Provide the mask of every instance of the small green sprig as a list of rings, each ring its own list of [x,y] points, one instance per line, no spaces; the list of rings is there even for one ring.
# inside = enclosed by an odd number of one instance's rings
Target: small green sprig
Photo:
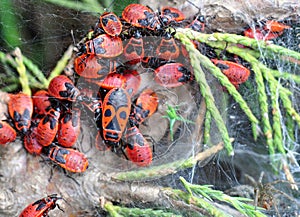
[[[181,181],[183,185],[190,195],[191,199],[189,200],[195,200],[195,198],[197,198],[196,200],[203,197],[209,201],[213,201],[215,200],[224,202],[230,204],[242,214],[251,217],[265,217],[267,216],[260,212],[259,208],[244,202],[253,202],[253,200],[251,199],[240,197],[232,197],[225,194],[221,191],[212,189],[210,185],[197,185],[189,183],[182,177],[180,177],[180,181]],[[203,205],[203,201],[201,205],[202,207],[200,208],[207,208],[207,207]],[[210,205],[208,208],[211,209]],[[204,200],[203,198],[202,201]]]
[[[33,74],[27,73],[28,76],[31,76],[31,78],[29,78],[30,81],[33,80],[34,77],[38,79],[40,81],[35,81],[36,85],[38,82],[38,84],[41,88],[39,89],[47,89],[48,85],[47,79],[46,78],[42,71],[39,69],[37,65],[36,65],[29,59],[25,56],[23,56],[23,61],[28,70]]]
[[[114,205],[110,202],[106,202],[104,206],[105,210],[109,213],[110,216],[115,217],[129,216],[134,217],[146,216],[149,217],[153,216],[154,217],[158,216],[165,217],[179,217],[183,215],[178,215],[174,213],[166,211],[160,209],[154,210],[156,209],[151,209],[129,208],[121,206]]]
[[[66,51],[63,55],[61,59],[57,63],[57,64],[50,74],[50,75],[47,79],[41,70],[29,59],[22,54],[19,48],[16,48],[13,53],[13,55],[7,54],[0,51],[0,58],[1,62],[5,65],[9,64],[11,66],[16,69],[19,75],[18,79],[11,70],[7,67],[6,74],[10,76],[7,76],[0,79],[8,83],[5,88],[3,88],[0,90],[11,92],[17,89],[19,83],[21,84],[22,90],[25,93],[31,95],[31,88],[47,89],[51,79],[61,74],[64,69],[68,63],[73,53],[73,45],[71,45]]]
[[[26,68],[23,62],[23,59],[21,51],[19,48],[16,48],[14,52],[15,55],[16,69],[19,74],[19,78],[22,88],[22,92],[29,95],[30,96],[31,94],[31,90],[29,85],[28,76],[26,74]]]
[[[269,69],[270,72],[274,77],[279,78],[287,79],[295,82],[299,84],[300,84],[300,76],[295,74],[293,74],[286,72],[282,72],[277,70],[271,69]]]
[[[256,84],[257,84],[258,98],[261,115],[261,122],[263,126],[263,131],[266,138],[266,142],[269,149],[269,151],[271,155],[275,154],[275,152],[273,142],[273,131],[270,122],[269,113],[269,109],[268,98],[266,93],[266,89],[264,81],[262,72],[258,65],[256,64],[252,64],[252,70],[253,70],[255,74]]]
[[[206,211],[207,215],[207,216],[222,217],[231,217],[231,215],[213,205],[211,202],[201,197],[194,196],[190,189],[185,189],[189,192],[185,192],[181,190],[175,189],[168,189],[169,191],[168,196],[172,198],[174,200],[182,200],[186,203],[190,205],[192,205],[201,208],[201,209]]]
[[[1,79],[7,83],[6,87],[5,87],[0,90],[10,92],[14,91],[18,88],[18,84],[21,84],[22,88],[27,94],[31,94],[31,88],[46,89],[48,86],[46,77],[44,75],[36,65],[29,59],[23,55],[19,48],[17,48],[13,51],[13,55],[7,54],[0,52],[0,59],[4,66],[6,72]],[[9,69],[8,65],[12,66],[20,74],[17,76]]]
[[[211,124],[212,118],[211,114],[208,110],[208,112],[206,112],[205,117],[204,127],[203,138],[203,142],[204,144],[208,144],[209,143],[210,135]]]

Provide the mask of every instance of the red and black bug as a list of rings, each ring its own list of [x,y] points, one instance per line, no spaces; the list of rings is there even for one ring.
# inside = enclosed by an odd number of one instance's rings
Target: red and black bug
[[[121,73],[115,72],[111,72],[113,73],[108,74],[103,81],[104,82],[99,83],[101,88],[107,90],[109,90],[115,88],[125,88],[125,85],[126,79]]]
[[[131,102],[130,97],[126,90],[122,88],[113,88],[108,92],[103,100],[102,124],[99,128],[102,132],[102,136],[104,140],[108,146],[117,146],[121,138],[126,127],[127,122],[130,114]]]
[[[9,94],[10,99],[8,103],[8,109],[10,116],[13,120],[15,124],[16,129],[20,131],[25,134],[29,129],[31,124],[31,119],[33,111],[33,104],[32,99],[29,95],[19,92],[21,93],[15,94]]]
[[[34,113],[36,114],[43,115],[47,113],[52,107],[53,109],[52,105],[54,103],[55,99],[55,98],[50,96],[48,92],[49,91],[44,90],[40,90],[36,92],[32,97],[34,109]],[[58,106],[58,101],[55,106]]]
[[[38,143],[37,138],[37,127],[40,120],[39,119],[35,119],[31,121],[33,122],[32,123],[29,132],[25,135],[23,140],[24,144],[24,147],[30,154],[39,155],[41,154],[43,147],[42,145]]]
[[[9,143],[14,141],[15,140],[17,135],[16,132],[7,122],[3,121],[0,120],[0,145],[5,145]]]
[[[84,47],[85,49],[87,54],[91,54],[96,55],[100,57],[109,58],[116,57],[122,54],[123,52],[123,46],[122,39],[119,37],[114,37],[110,36],[107,34],[102,34],[86,42]]]
[[[267,31],[255,28],[256,29],[249,28],[245,30],[244,33],[245,36],[250,38],[254,38],[258,40],[263,40],[265,41],[274,39],[278,37],[283,34],[283,32],[279,32],[277,33],[269,31]]]
[[[204,32],[205,28],[205,20],[204,16],[200,15],[198,15],[190,24],[185,27],[188,28],[189,28],[195,31],[200,32]]]
[[[112,12],[105,12],[100,16],[99,20],[98,27],[103,29],[105,32],[107,34],[111,36],[116,36],[120,35],[120,34],[122,30],[122,24],[120,20],[117,15]]]
[[[145,54],[144,49],[143,38],[140,32],[141,31],[135,31],[133,36],[129,39],[128,43],[125,45],[124,50],[124,54],[123,54],[126,60],[130,64],[135,64],[141,61]]]
[[[140,86],[141,82],[141,78],[138,72],[134,70],[123,70],[121,73],[125,79],[125,88],[130,96],[130,97],[134,96],[137,92]]]
[[[54,145],[52,145],[44,149],[44,151],[50,160],[64,169],[70,171],[70,172],[79,173],[83,172],[87,169],[89,164],[88,160],[84,154],[74,149],[69,148],[65,148]]]
[[[137,126],[142,123],[146,119],[155,113],[158,107],[159,100],[157,95],[153,90],[149,89],[145,89],[139,96],[133,106],[133,111],[130,115],[129,119],[131,126]]]
[[[71,101],[75,101],[78,95],[79,95],[79,90],[75,87],[74,83],[66,76],[64,75],[60,75],[55,77],[50,81],[48,89],[49,96],[50,95],[58,99]]]
[[[148,142],[140,132],[138,128],[135,126],[128,129],[127,129],[125,137],[126,139],[126,145],[125,149],[126,157],[135,164],[139,166],[149,166],[152,162],[152,150],[150,145]]]
[[[163,7],[161,10],[161,15],[160,15],[162,22],[166,25],[170,24],[171,23],[176,23],[184,20],[185,19],[185,15],[179,9],[171,7]]]
[[[247,81],[250,75],[250,70],[243,66],[237,63],[229,61],[219,60],[215,59],[211,59],[211,60],[216,66],[220,68],[220,69],[227,77],[230,82],[231,82],[237,89],[239,85]]]
[[[157,47],[156,52],[157,57],[161,59],[169,60],[176,59],[179,57],[180,53],[178,45],[177,45],[175,40],[170,33],[166,32],[160,41],[160,43]]]
[[[168,63],[159,67],[154,71],[155,75],[155,81],[159,84],[165,87],[176,87],[180,86],[189,81],[193,78],[191,73],[183,64],[179,63]]]
[[[49,195],[46,197],[36,201],[33,203],[27,206],[21,213],[19,217],[43,217],[48,216],[48,212],[56,208],[56,206],[61,210],[58,205],[59,204],[56,204],[58,200],[62,199],[62,198],[57,196],[57,194],[51,194],[53,195]]]
[[[91,54],[83,54],[74,59],[74,69],[76,73],[82,77],[87,78],[101,78],[105,77],[108,73],[115,71],[117,67],[117,61],[113,60],[109,60],[104,58],[101,58],[95,55]]]
[[[140,27],[147,28],[151,30],[160,30],[162,26],[160,21],[157,15],[150,8],[140,4],[130,4],[123,10],[122,14],[122,18],[127,22],[136,27]]]
[[[282,32],[286,29],[288,29],[291,27],[289,26],[274,20],[267,20],[265,25],[264,28],[266,30],[273,32]]]
[[[58,126],[57,139],[58,143],[62,146],[67,147],[71,147],[75,144],[80,133],[80,116],[81,112],[79,109],[75,108],[72,111],[65,113],[61,120],[60,121]]]
[[[39,144],[45,146],[49,146],[55,138],[56,135],[58,130],[58,123],[60,115],[60,112],[53,109],[52,109],[42,118],[37,127],[37,133],[36,137]]]

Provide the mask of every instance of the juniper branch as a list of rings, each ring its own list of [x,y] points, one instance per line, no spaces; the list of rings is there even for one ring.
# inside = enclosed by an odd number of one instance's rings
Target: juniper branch
[[[104,207],[108,212],[111,216],[115,217],[122,216],[127,216],[136,217],[143,216],[147,216],[152,217],[150,216],[173,217],[179,217],[183,215],[177,215],[173,213],[158,209],[157,210],[151,209],[130,208],[114,205],[110,202],[106,202],[108,203],[105,203]]]
[[[205,115],[204,130],[203,142],[204,144],[208,144],[210,136],[211,122],[212,119],[211,114],[208,110]]]
[[[227,129],[221,116],[215,104],[213,94],[212,96],[211,90],[209,86],[206,81],[205,75],[201,68],[200,63],[204,61],[202,60],[208,57],[203,56],[194,46],[192,42],[186,37],[182,34],[176,34],[175,37],[179,39],[184,46],[185,46],[187,51],[189,52],[190,62],[193,68],[196,81],[198,82],[200,87],[200,91],[206,103],[207,110],[212,113],[214,114],[214,119],[223,139],[224,143],[224,145],[229,155],[233,155],[233,149],[231,144],[230,141]],[[230,83],[229,80],[228,83]]]
[[[148,168],[143,168],[143,169],[124,172],[122,172],[115,174],[111,175],[114,179],[119,180],[128,180],[126,181],[133,180],[140,180],[164,176],[174,173],[179,170],[182,169],[190,168],[196,165],[196,163],[203,161],[209,157],[217,153],[221,150],[222,150],[224,146],[222,142],[209,148],[199,153],[198,154],[187,159],[181,160],[176,161],[157,166],[153,166]]]
[[[18,88],[18,84],[9,84],[11,85],[6,85],[6,86],[0,89],[0,91],[5,92],[10,92],[14,91]]]
[[[283,103],[284,108],[287,110],[288,114],[294,118],[299,125],[300,123],[300,116],[295,110],[292,106],[291,100],[289,99],[288,95],[290,95],[290,91],[283,87],[282,86],[274,77],[268,67],[267,67],[256,59],[256,58],[252,56],[246,52],[243,51],[243,49],[236,47],[229,47],[228,50],[230,52],[238,55],[245,59],[247,61],[251,63],[252,67],[254,66],[259,68],[262,71],[265,78],[268,82],[270,87],[273,92],[272,97],[275,97],[277,93],[281,99]],[[279,114],[274,113],[273,116],[275,115],[274,124],[273,122],[273,127],[276,131],[276,135],[277,134],[274,138],[277,147],[280,153],[284,154],[286,153],[284,149],[282,138],[282,134],[281,130],[282,128],[280,119]],[[278,105],[274,105],[277,110],[279,109]],[[271,152],[273,150],[270,150],[270,154]],[[274,112],[277,111],[273,110]],[[277,117],[275,116],[278,115]]]
[[[260,68],[259,67],[256,62],[250,62],[252,66],[252,70],[254,71],[257,85],[257,89],[259,93],[258,96],[259,104],[262,115],[262,121],[264,135],[266,136],[266,141],[269,149],[269,153],[272,155],[276,153],[275,152],[273,144],[273,131],[270,123],[269,116],[268,101],[267,103],[268,98],[267,98],[265,86],[262,73]],[[250,55],[248,55],[248,58],[250,58]]]
[[[276,54],[281,54],[279,55],[295,58],[296,60],[300,60],[300,53],[297,52],[277,45],[271,44],[270,42],[266,41],[258,40],[234,34],[224,33],[214,33],[210,34],[200,33],[187,28],[181,29],[183,28],[180,28],[176,29],[177,34],[178,33],[182,33],[186,35],[189,39],[194,40],[205,43],[211,42],[222,41],[230,43],[239,44],[249,47],[256,50],[259,49],[265,49]]]
[[[270,72],[274,77],[279,78],[288,79],[297,83],[300,84],[300,76],[298,75],[292,74],[287,72],[283,72],[276,70],[270,69]]]
[[[229,217],[232,216],[214,206],[211,203],[204,199],[200,197],[193,196],[190,192],[184,192],[180,190],[174,189],[170,189],[169,192],[169,196],[173,198],[175,200],[184,200],[186,204],[187,203],[205,209],[208,213],[209,215],[217,217]],[[187,190],[189,191],[188,187]]]
[[[201,54],[197,56],[199,56],[199,61],[203,66],[205,68],[209,70],[220,82],[228,91],[230,95],[234,98],[236,102],[238,102],[241,108],[245,113],[251,122],[253,131],[254,138],[258,133],[257,134],[257,129],[259,129],[258,125],[259,121],[258,120],[254,115],[243,98],[233,85],[231,83],[226,76],[222,73],[220,69],[213,64],[207,57]],[[184,36],[182,34],[178,33],[174,36],[179,39]],[[225,48],[220,46],[220,48],[224,49]],[[187,41],[189,40],[184,39]]]
[[[23,56],[23,61],[26,66],[32,73],[41,83],[39,86],[41,86],[41,89],[46,89],[48,87],[48,83],[46,78],[42,71],[29,59],[27,57]],[[32,80],[31,78],[30,80]]]
[[[189,193],[190,195],[194,195],[195,197],[199,198],[199,196],[202,196],[208,200],[211,201],[215,200],[222,201],[231,205],[237,209],[241,214],[248,216],[254,216],[265,217],[265,215],[258,210],[256,210],[256,207],[243,202],[248,202],[252,201],[251,199],[239,197],[232,197],[225,194],[221,191],[212,189],[210,185],[196,185],[189,183],[182,177],[180,177],[180,180]]]
[[[18,48],[16,48],[14,52],[15,56],[15,61],[17,65],[17,67],[16,68],[20,76],[19,79],[22,87],[22,91],[27,94],[30,95],[31,95],[31,90],[29,86],[29,83],[28,78],[26,74],[26,68],[23,62],[23,57],[20,49]]]

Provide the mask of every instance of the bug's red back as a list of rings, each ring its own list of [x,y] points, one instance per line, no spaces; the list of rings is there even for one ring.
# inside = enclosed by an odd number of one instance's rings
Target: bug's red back
[[[123,52],[123,45],[122,41],[120,37],[113,37],[107,34],[102,34],[86,42],[85,45],[87,54],[97,55],[99,57],[109,58],[116,57],[122,54]]]
[[[60,75],[55,77],[50,81],[48,88],[48,91],[49,95],[61,100],[76,101],[77,96],[79,95],[79,90],[75,87],[74,83],[66,76],[64,75]]]
[[[9,94],[10,99],[8,103],[8,109],[10,116],[13,120],[17,129],[18,130],[25,134],[29,129],[31,124],[31,119],[33,111],[33,103],[32,98],[28,95],[24,93],[21,92],[17,94]]]
[[[109,143],[113,145],[119,142],[121,138],[126,127],[130,112],[131,104],[130,96],[125,89],[121,88],[113,88],[108,92],[103,101],[102,124],[102,132],[104,141]]]
[[[177,87],[182,85],[191,80],[192,80],[192,76],[191,73],[183,64],[179,63],[168,63],[159,67],[154,71],[155,75],[155,81],[159,84],[165,87]]]
[[[58,198],[56,194],[53,194],[41,199],[36,201],[33,203],[27,206],[21,213],[19,217],[41,217],[48,216],[48,212],[51,210],[52,210],[57,206],[59,206],[55,203],[60,199],[63,199],[59,197]]]
[[[57,140],[60,145],[66,147],[71,147],[75,144],[80,133],[80,118],[81,112],[80,110],[75,108],[71,112],[67,112],[60,121],[58,127],[57,136]]]
[[[133,127],[128,129],[127,128],[126,136],[126,140],[127,146],[126,144],[125,150],[127,158],[135,164],[139,166],[149,166],[152,162],[152,150],[147,140],[145,139],[136,126]]]
[[[157,94],[152,90],[150,89],[145,89],[139,96],[136,101],[133,108],[133,112],[130,115],[130,124],[133,126],[137,126],[142,123],[148,118],[155,113],[158,107],[159,101]]]
[[[5,145],[15,140],[17,135],[15,130],[7,123],[3,121],[0,120],[0,145]]]
[[[120,20],[117,15],[112,12],[106,12],[102,14],[99,19],[99,26],[103,28],[103,29],[106,33],[107,34],[111,36],[116,36],[120,35],[120,34],[122,30],[122,24]]]
[[[36,133],[37,142],[41,145],[45,146],[49,146],[53,141],[57,133],[58,129],[58,125],[60,114],[60,112],[53,109],[52,109],[42,118],[37,127],[37,135]]]
[[[49,147],[49,149],[48,158],[61,167],[71,172],[78,173],[84,172],[88,167],[89,163],[88,164],[88,160],[84,154],[74,149],[69,148],[65,148],[57,146],[53,146]]]

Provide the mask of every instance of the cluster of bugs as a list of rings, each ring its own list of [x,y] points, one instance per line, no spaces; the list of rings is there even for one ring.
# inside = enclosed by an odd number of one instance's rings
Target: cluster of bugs
[[[169,7],[162,8],[160,12],[156,13],[148,7],[138,4],[130,4],[124,9],[121,18],[111,12],[106,12],[101,15],[90,35],[85,41],[78,45],[78,51],[74,63],[74,71],[79,78],[77,84],[87,107],[95,114],[95,121],[98,131],[96,138],[96,147],[102,150],[110,149],[114,151],[121,149],[127,159],[139,166],[147,166],[152,163],[153,149],[145,137],[140,131],[139,126],[156,112],[159,104],[158,94],[150,87],[141,87],[141,83],[145,82],[140,74],[145,73],[152,74],[154,82],[163,87],[172,88],[181,86],[193,80],[192,71],[187,62],[187,53],[167,29],[170,25],[186,25],[186,27],[204,31],[204,19],[198,17],[190,23],[184,22],[185,18],[182,12],[175,8]],[[136,69],[138,65],[142,68],[142,72]]]
[[[8,109],[12,124],[1,120],[0,124],[2,127],[0,130],[1,137],[0,144],[4,145],[15,140],[18,132],[22,138],[24,147],[30,154],[37,155],[41,155],[47,160],[53,161],[54,163],[71,172],[84,172],[88,166],[88,160],[84,154],[72,148],[76,142],[80,132],[80,110],[75,108],[73,110],[70,105],[75,100],[79,93],[78,89],[74,85],[72,81],[64,75],[60,75],[51,80],[48,90],[38,90],[32,97],[24,93],[9,94]]]
[[[123,10],[121,18],[112,12],[105,12],[99,18],[95,26],[88,35],[77,47],[78,49],[74,59],[74,75],[71,79],[64,75],[60,75],[52,79],[47,90],[39,90],[31,97],[23,93],[10,94],[8,105],[9,115],[12,121],[0,121],[0,144],[6,144],[15,140],[19,131],[23,139],[25,149],[31,154],[42,155],[69,171],[74,172],[84,172],[88,166],[88,161],[84,154],[73,148],[80,133],[80,123],[81,107],[72,106],[79,103],[92,112],[98,133],[95,140],[96,147],[102,150],[121,150],[126,158],[139,166],[149,166],[152,162],[153,151],[150,144],[140,131],[139,127],[147,119],[156,112],[159,102],[157,94],[150,88],[140,89],[142,79],[139,73],[151,73],[156,84],[166,88],[175,88],[192,81],[194,77],[189,63],[187,50],[173,37],[174,32],[170,28],[189,28],[195,31],[201,32],[205,31],[205,20],[203,16],[197,16],[192,20],[187,20],[181,11],[172,7],[164,7],[156,13],[149,7],[139,4],[130,4]],[[212,58],[211,61],[218,66],[236,88],[247,80],[251,71],[237,62]],[[273,33],[280,34],[290,27],[272,20],[268,20],[264,26],[256,29],[254,33],[250,28],[244,31],[244,35],[251,38],[258,37],[258,33],[263,34],[264,40]],[[137,65],[143,66],[143,72],[136,70]],[[195,47],[201,46],[195,42]],[[268,36],[264,33],[268,31]]]
[[[66,170],[76,173],[84,172],[88,167],[88,159],[84,154],[74,148],[80,132],[80,126],[81,108],[83,107],[92,113],[97,132],[95,139],[96,147],[101,150],[122,151],[126,159],[139,166],[148,166],[152,163],[153,155],[153,148],[138,127],[142,124],[158,110],[159,100],[157,93],[150,88],[140,88],[142,81],[141,73],[136,69],[138,64],[144,69],[142,73],[151,73],[156,84],[166,88],[175,88],[193,81],[194,77],[189,62],[188,53],[185,49],[173,36],[174,32],[169,29],[188,28],[200,32],[205,31],[205,20],[203,16],[197,16],[191,20],[187,20],[181,11],[172,7],[164,7],[156,13],[149,7],[139,4],[130,4],[123,10],[121,18],[112,12],[105,12],[99,18],[95,26],[84,40],[77,46],[78,50],[74,59],[74,76],[70,78],[64,75],[60,75],[52,79],[47,90],[38,90],[32,97],[23,93],[9,94],[10,99],[8,105],[9,121],[0,121],[0,144],[4,145],[15,140],[18,133],[21,137],[25,148],[30,154],[41,155]],[[249,78],[250,70],[238,63],[231,61],[212,58],[211,60],[228,78],[231,83],[237,88]],[[269,19],[264,26],[253,29],[249,28],[243,32],[245,36],[264,40],[271,40],[282,34],[282,32],[290,27]],[[58,206],[56,202],[62,198],[54,194],[39,200],[27,206],[19,216],[48,216],[48,212]],[[195,42],[195,47],[199,49],[200,44]]]
[[[188,54],[184,47],[173,37],[174,31],[172,32],[169,27],[190,28],[195,31],[201,32],[205,31],[205,20],[203,16],[197,16],[192,20],[187,20],[181,11],[172,7],[164,7],[156,13],[149,7],[139,4],[130,4],[123,10],[121,18],[111,12],[106,12],[101,15],[86,39],[78,45],[78,49],[74,61],[74,75],[71,79],[63,75],[55,77],[50,83],[48,90],[39,90],[31,97],[23,93],[11,94],[8,106],[9,115],[13,123],[5,121],[0,121],[0,144],[6,144],[15,140],[18,131],[23,138],[24,146],[29,153],[44,156],[65,169],[74,172],[82,172],[86,170],[88,162],[84,154],[72,148],[80,133],[80,122],[81,108],[76,107],[72,108],[72,104],[80,103],[94,114],[94,118],[98,132],[96,136],[96,147],[102,150],[122,150],[126,158],[139,166],[149,166],[152,162],[152,147],[139,130],[139,126],[148,118],[156,112],[159,102],[157,94],[150,88],[139,89],[142,81],[140,73],[153,74],[153,79],[158,85],[168,88],[175,88],[192,81],[194,77],[188,59]],[[247,80],[251,71],[237,62],[212,58],[211,61],[218,66],[236,88]],[[290,27],[273,20],[268,20],[263,27],[257,28],[254,33],[250,28],[244,31],[244,35],[251,38],[258,37],[260,32],[264,39],[270,39],[271,32],[278,35]],[[143,72],[136,70],[137,65],[143,66]],[[195,41],[195,47],[200,46]]]

